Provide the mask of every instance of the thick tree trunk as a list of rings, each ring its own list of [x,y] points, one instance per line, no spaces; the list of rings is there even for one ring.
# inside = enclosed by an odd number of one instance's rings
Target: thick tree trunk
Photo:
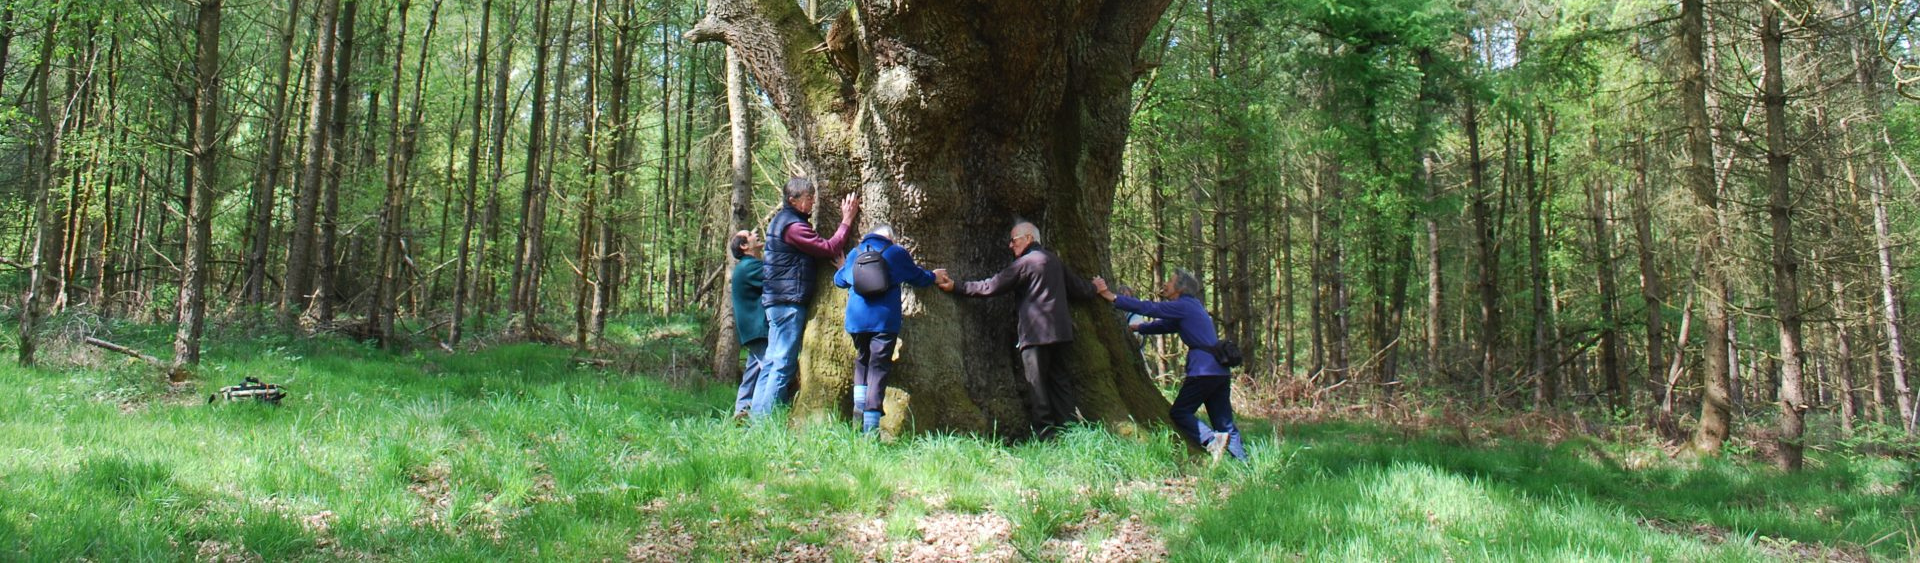
[[[951,268],[956,278],[985,278],[1009,263],[1003,236],[1015,214],[1034,221],[1066,263],[1087,277],[1110,270],[1108,221],[1128,129],[1130,100],[1139,47],[1168,4],[1166,0],[1106,2],[1072,6],[1014,0],[965,5],[855,3],[852,23],[860,28],[853,45],[832,45],[826,54],[807,52],[823,40],[795,3],[784,0],[710,0],[708,15],[688,35],[698,40],[720,40],[739,50],[755,80],[767,93],[794,140],[794,161],[822,187],[818,201],[831,202],[854,190],[863,195],[867,223],[890,222],[923,263]],[[921,429],[1012,432],[1025,425],[1010,299],[960,300],[922,288],[908,293],[902,348],[887,415]],[[1165,420],[1167,403],[1147,377],[1106,303],[1073,302],[1076,333],[1067,373],[1054,374],[1080,416],[1109,423]],[[831,268],[822,268],[811,304],[795,409],[803,417],[846,411],[853,351],[839,321],[846,294],[825,283]],[[822,212],[815,222],[829,225],[838,218]]]
[[[1719,452],[1730,432],[1732,408],[1729,386],[1730,363],[1728,358],[1730,325],[1725,293],[1728,287],[1726,247],[1727,217],[1721,205],[1713,168],[1713,146],[1711,121],[1707,109],[1707,89],[1704,0],[1682,0],[1679,28],[1680,38],[1680,103],[1686,124],[1688,162],[1684,177],[1698,204],[1704,238],[1699,246],[1702,277],[1700,296],[1706,326],[1705,367],[1702,376],[1704,391],[1699,422],[1692,445],[1696,452],[1711,455]]]
[[[320,193],[324,188],[324,176],[330,157],[329,126],[332,120],[333,64],[335,41],[335,19],[339,12],[339,0],[322,0],[316,12],[314,29],[315,43],[311,63],[312,67],[305,160],[296,193],[296,198],[279,313],[282,326],[292,327],[312,296],[314,271],[313,254],[316,240],[314,234]]]
[[[287,24],[281,34],[280,55],[275,62],[274,96],[269,107],[267,142],[261,153],[259,170],[250,199],[248,250],[246,261],[247,272],[242,291],[242,298],[245,303],[258,305],[266,302],[265,291],[269,249],[271,244],[273,209],[276,200],[274,193],[280,181],[289,121],[287,111],[291,63],[294,56],[293,47],[301,0],[289,0]]]
[[[222,13],[221,0],[200,0],[197,10],[196,27],[197,46],[195,61],[195,117],[192,142],[193,174],[192,190],[188,198],[185,232],[185,246],[177,304],[178,325],[174,340],[173,368],[177,371],[198,363],[205,312],[212,216],[216,200],[218,148],[220,136],[219,111],[219,49]]]
[[[1767,117],[1767,162],[1770,199],[1768,207],[1772,234],[1772,258],[1775,318],[1779,328],[1780,402],[1781,410],[1778,463],[1785,471],[1801,470],[1804,457],[1802,439],[1805,432],[1804,412],[1809,407],[1803,389],[1801,315],[1799,297],[1798,259],[1795,255],[1792,220],[1793,204],[1789,181],[1789,157],[1786,134],[1786,101],[1781,54],[1783,38],[1778,7],[1770,2],[1761,6],[1763,23],[1761,33],[1764,74],[1763,81],[1765,112]]]

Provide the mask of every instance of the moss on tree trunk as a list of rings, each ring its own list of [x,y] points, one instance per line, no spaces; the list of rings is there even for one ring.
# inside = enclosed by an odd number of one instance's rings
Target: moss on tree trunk
[[[724,42],[737,50],[792,135],[794,164],[821,186],[815,225],[829,232],[839,219],[833,202],[856,190],[865,202],[858,228],[890,223],[923,266],[948,268],[959,281],[989,277],[1012,261],[1005,238],[1015,216],[1032,220],[1044,231],[1046,244],[1083,277],[1110,271],[1108,222],[1128,131],[1132,86],[1144,65],[1137,58],[1140,45],[1167,8],[1167,0],[1056,1],[1002,0],[968,3],[854,1],[850,13],[835,19],[843,31],[823,33],[787,0],[710,0],[707,16],[688,33],[693,39]],[[894,430],[951,430],[1017,436],[1027,431],[1012,296],[971,300],[924,288],[907,290],[898,365],[889,380],[886,428]],[[1108,303],[1072,302],[1078,338],[1070,348],[1070,372],[1058,375],[1068,405],[1083,417],[1131,430],[1134,422],[1165,421],[1168,403],[1150,381]],[[847,293],[830,285],[832,266],[823,261],[809,315],[794,406],[797,420],[850,414],[852,351],[842,320]]]

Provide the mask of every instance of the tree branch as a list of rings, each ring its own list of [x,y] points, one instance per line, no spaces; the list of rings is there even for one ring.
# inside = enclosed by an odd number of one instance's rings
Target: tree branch
[[[793,133],[797,159],[809,175],[818,175],[821,165],[817,147],[821,141],[820,124],[833,122],[819,117],[833,113],[840,84],[823,55],[807,53],[823,41],[823,37],[794,1],[787,0],[710,0],[708,14],[684,35],[694,42],[720,42],[732,47],[740,54],[754,80],[767,92],[775,108]]]

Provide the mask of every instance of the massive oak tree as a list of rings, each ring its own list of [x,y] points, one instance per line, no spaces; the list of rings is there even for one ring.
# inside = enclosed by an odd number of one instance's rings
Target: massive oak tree
[[[1015,216],[1031,219],[1045,232],[1045,244],[1085,278],[1110,270],[1108,223],[1128,132],[1131,88],[1145,67],[1139,49],[1165,11],[1169,0],[985,0],[966,3],[856,0],[825,34],[790,0],[709,0],[707,15],[688,34],[697,41],[722,41],[736,50],[793,137],[794,163],[820,185],[819,202],[834,202],[854,191],[866,202],[859,227],[891,224],[924,265],[947,268],[961,281],[989,276],[1011,262],[1005,238]],[[890,380],[886,426],[1020,434],[1026,429],[1011,298],[963,299],[928,288],[908,292],[899,364]],[[1111,423],[1163,420],[1168,404],[1151,383],[1108,303],[1073,301],[1077,339],[1071,350],[1071,373],[1057,374],[1081,417]],[[831,267],[822,267],[810,308],[794,410],[801,419],[848,410],[853,350],[841,324],[846,293],[830,286]],[[838,220],[834,204],[822,203],[814,220],[826,231]]]

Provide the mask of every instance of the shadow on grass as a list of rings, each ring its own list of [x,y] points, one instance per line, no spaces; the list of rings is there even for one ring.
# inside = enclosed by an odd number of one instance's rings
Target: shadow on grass
[[[1267,452],[1270,461],[1251,467],[1247,485],[1214,510],[1201,514],[1187,533],[1171,542],[1176,558],[1198,560],[1264,559],[1289,553],[1344,559],[1451,558],[1519,560],[1618,559],[1752,560],[1798,544],[1823,544],[1845,557],[1906,558],[1918,538],[1909,538],[1920,498],[1910,485],[1912,462],[1823,456],[1815,468],[1793,474],[1716,459],[1642,469],[1619,468],[1593,444],[1573,441],[1554,446],[1514,440],[1485,447],[1466,447],[1429,436],[1408,437],[1363,424],[1325,423],[1288,428],[1289,440]]]

